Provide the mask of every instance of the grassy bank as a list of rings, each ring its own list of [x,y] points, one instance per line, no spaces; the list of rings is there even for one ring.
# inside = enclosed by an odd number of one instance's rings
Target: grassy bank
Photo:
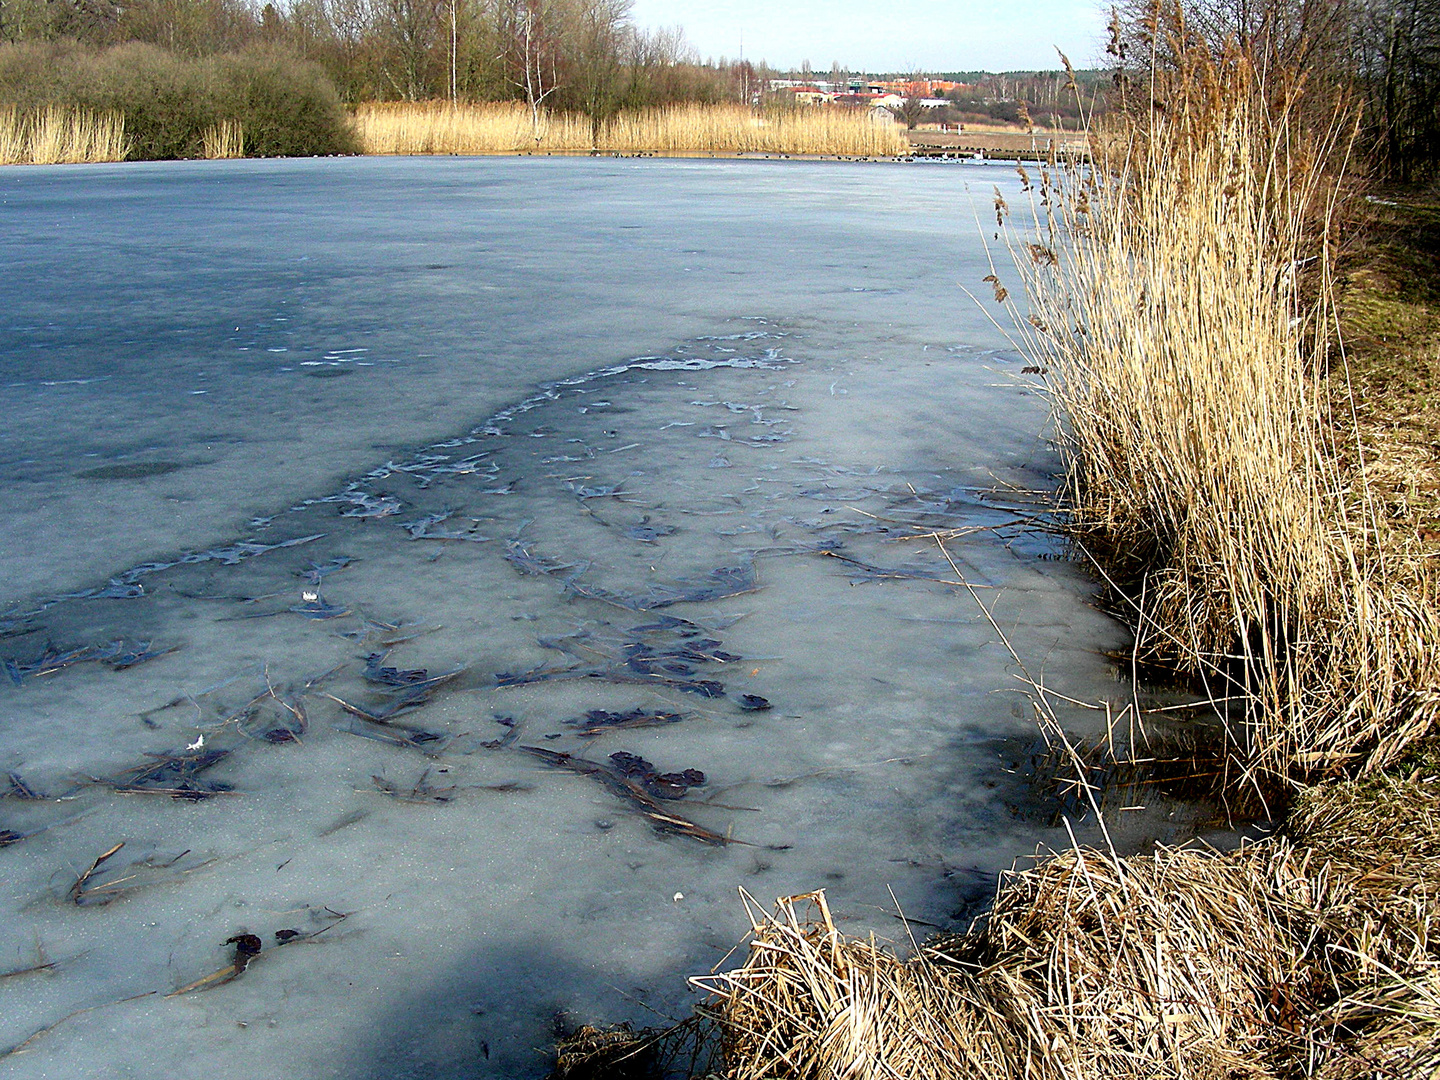
[[[688,1026],[629,1042],[630,1061],[672,1058],[708,1035],[713,1069],[728,1077],[941,1077],[1325,1080],[1440,1076],[1440,636],[1436,611],[1440,542],[1440,254],[1433,207],[1358,201],[1333,163],[1345,157],[1346,117],[1329,129],[1291,124],[1293,100],[1275,100],[1240,57],[1188,57],[1155,91],[1163,106],[1120,116],[1093,137],[1095,168],[1054,162],[1025,176],[1038,228],[1015,238],[1014,293],[993,273],[994,299],[1016,315],[1016,340],[1054,397],[1058,440],[1069,466],[1058,507],[1078,558],[1094,566],[1117,613],[1135,628],[1133,664],[1194,690],[1185,765],[1223,799],[1283,818],[1276,835],[1229,853],[1163,846],[1138,855],[1071,849],[1003,878],[991,911],[967,933],[931,942],[912,957],[838,935],[821,896],[782,899],[772,915],[755,908],[745,964],[696,983],[711,996]],[[1160,775],[1174,725],[1137,704],[1111,728],[1148,734],[1095,752]],[[563,1048],[562,1074],[616,1056],[582,1037]],[[1065,740],[1041,686],[1036,703],[1051,739]],[[1092,761],[1075,753],[1073,785],[1089,793]],[[1013,211],[996,195],[1002,225]]]
[[[356,125],[366,154],[481,154],[583,152],[678,154],[689,153],[771,153],[864,157],[893,156],[905,153],[908,145],[897,125],[873,121],[866,113],[833,109],[793,109],[760,114],[736,105],[685,105],[623,113],[595,129],[588,118],[574,114],[542,113],[537,125],[522,102],[453,106],[446,103],[364,104],[355,110]]]
[[[1384,540],[1413,576],[1427,582],[1434,602],[1434,577],[1420,568],[1440,566],[1440,388],[1440,192],[1429,193],[1378,191],[1357,208],[1364,216],[1363,228],[1340,266],[1337,282],[1338,310],[1346,347],[1346,361],[1355,401],[1351,442],[1366,449],[1365,467]]]
[[[1299,796],[1283,834],[1228,854],[1173,846],[1126,858],[1094,850],[1072,850],[1003,877],[993,908],[969,933],[933,939],[907,960],[872,940],[849,939],[837,932],[822,893],[781,899],[771,914],[750,902],[752,929],[741,966],[694,982],[711,997],[686,1024],[642,1034],[584,1029],[562,1046],[557,1077],[715,1075],[737,1080],[852,1077],[924,1080],[994,1077],[1015,1080],[1346,1080],[1432,1077],[1440,1068],[1440,966],[1435,962],[1440,919],[1440,771],[1416,780],[1376,779],[1319,786]]]
[[[1433,942],[1440,920],[1428,894],[1440,873],[1440,816],[1433,812],[1435,791],[1389,782],[1320,790],[1301,800],[1285,836],[1222,857],[1202,850],[1169,848],[1123,860],[1095,851],[1071,851],[1007,878],[989,915],[970,933],[934,941],[907,961],[868,941],[847,940],[836,932],[821,895],[784,899],[771,916],[755,910],[747,960],[738,970],[698,981],[714,993],[707,1010],[718,1025],[728,1076],[750,1080],[780,1076],[992,1077],[1041,1079],[1425,1076],[1440,1066],[1440,973],[1433,964]]]

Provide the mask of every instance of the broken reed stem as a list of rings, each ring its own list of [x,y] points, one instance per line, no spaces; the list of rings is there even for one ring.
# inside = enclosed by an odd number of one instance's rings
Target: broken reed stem
[[[89,894],[86,887],[91,878],[98,872],[101,866],[125,846],[126,841],[120,841],[95,859],[86,871],[79,875],[68,891],[67,896],[73,903],[82,904]]]
[[[1120,593],[1137,614],[1146,660],[1174,661],[1215,699],[1242,702],[1220,711],[1241,785],[1381,767],[1429,729],[1440,712],[1440,625],[1377,537],[1363,474],[1342,468],[1331,402],[1330,350],[1334,328],[1330,236],[1339,181],[1324,171],[1348,131],[1340,115],[1329,132],[1301,132],[1290,118],[1294,101],[1266,102],[1260,81],[1242,57],[1204,55],[1159,87],[1164,107],[1142,117],[1120,116],[1092,138],[1096,164],[1052,162],[1039,175],[1036,238],[1015,250],[1031,310],[1018,324],[1018,341],[1034,364],[1048,371],[1067,468],[1068,527]],[[997,215],[1009,210],[997,191]]]

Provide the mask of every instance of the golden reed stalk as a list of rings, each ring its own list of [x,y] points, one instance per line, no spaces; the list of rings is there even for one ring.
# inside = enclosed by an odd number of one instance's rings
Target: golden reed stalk
[[[239,121],[225,120],[219,124],[206,129],[202,135],[203,156],[207,159],[236,159],[244,157],[244,137],[243,128]]]

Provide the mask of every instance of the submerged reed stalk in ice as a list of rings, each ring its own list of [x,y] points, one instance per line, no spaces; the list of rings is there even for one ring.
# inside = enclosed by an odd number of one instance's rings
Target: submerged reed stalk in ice
[[[732,105],[682,105],[624,113],[595,129],[587,116],[563,113],[543,113],[537,132],[528,109],[521,102],[455,106],[448,103],[371,104],[358,107],[354,118],[367,154],[478,154],[528,152],[687,153],[771,153],[855,156],[893,156],[908,151],[906,139],[889,120],[876,120],[866,113],[839,109],[793,109],[759,114],[747,107]]]

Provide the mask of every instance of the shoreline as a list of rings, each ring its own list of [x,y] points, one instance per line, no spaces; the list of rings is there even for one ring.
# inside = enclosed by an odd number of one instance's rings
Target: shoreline
[[[646,150],[640,151],[578,150],[500,150],[467,152],[401,153],[365,153],[332,157],[397,158],[431,157],[441,159],[474,158],[593,158],[623,160],[795,161],[870,164],[913,164],[918,162],[995,163],[1044,163],[1052,159],[1048,151],[975,150],[955,150],[918,146],[910,151],[894,155],[851,155],[795,152]],[[244,158],[130,159],[75,162],[0,162],[0,169],[41,167],[47,165],[86,165],[161,164],[182,161],[244,161],[285,160],[281,158],[248,157]]]
[[[513,102],[454,106],[444,102],[415,103],[365,103],[349,107],[345,144],[320,154],[375,156],[572,156],[631,158],[882,161],[949,160],[1040,161],[1087,156],[1087,140],[1072,133],[997,129],[951,132],[912,129],[856,111],[810,108],[765,112],[734,105],[677,106],[617,114],[599,130],[583,117],[562,113],[548,114],[535,130],[525,109]],[[274,148],[256,150],[247,141],[242,123],[230,120],[204,131],[202,140],[161,154],[136,151],[149,145],[146,134],[131,135],[122,112],[97,114],[80,107],[53,107],[34,116],[13,111],[0,116],[0,136],[5,164],[59,164],[188,159],[220,160],[278,156]]]

